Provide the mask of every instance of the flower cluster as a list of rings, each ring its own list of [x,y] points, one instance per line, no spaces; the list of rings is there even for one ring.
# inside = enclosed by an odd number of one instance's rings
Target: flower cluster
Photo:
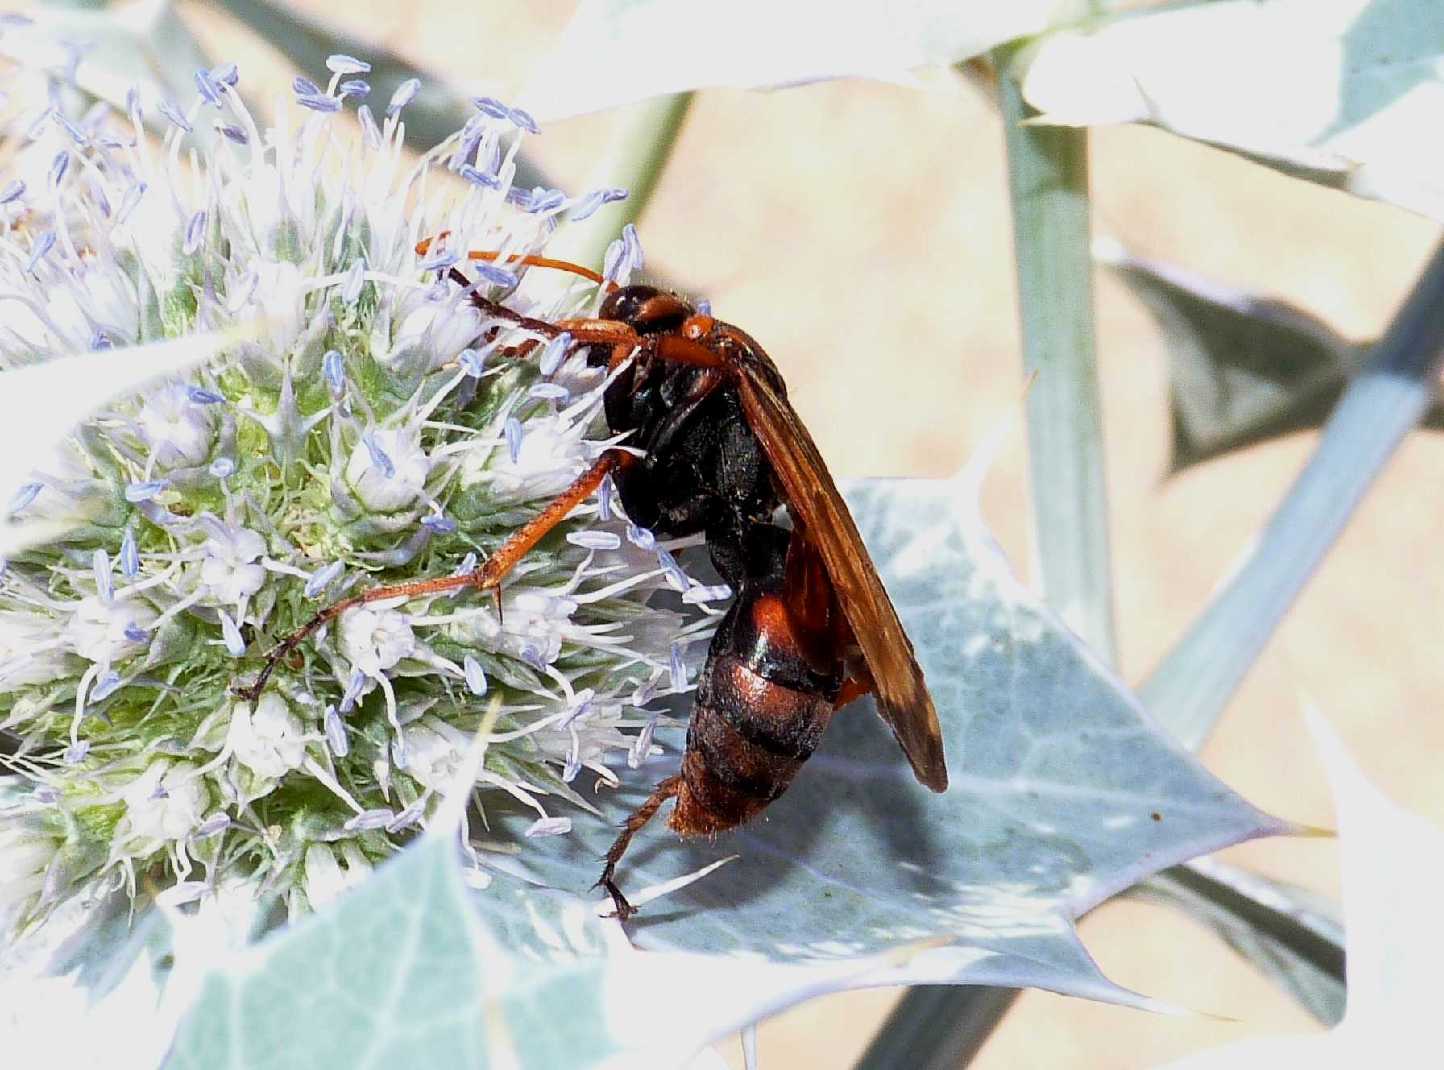
[[[196,893],[239,874],[302,910],[331,898],[424,824],[491,701],[501,710],[478,787],[504,792],[537,811],[536,835],[567,831],[555,800],[590,808],[570,784],[584,767],[609,780],[609,759],[639,760],[652,746],[653,698],[688,688],[687,643],[704,635],[715,614],[681,611],[726,593],[694,584],[650,533],[630,525],[607,489],[520,563],[497,600],[470,591],[355,607],[296,648],[254,703],[237,696],[272,647],[330,602],[366,586],[470,570],[612,442],[600,413],[605,371],[478,308],[456,274],[489,300],[542,319],[593,313],[601,292],[589,283],[537,289],[517,258],[540,251],[553,231],[619,195],[610,189],[579,198],[513,186],[517,148],[536,125],[526,113],[485,97],[463,129],[417,161],[403,151],[403,110],[419,87],[410,81],[373,112],[364,62],[335,55],[326,86],[299,77],[267,130],[241,104],[234,66],[197,72],[191,102],[130,100],[126,116],[98,107],[77,119],[52,106],[28,124],[31,150],[51,153],[43,183],[13,180],[0,191],[0,371],[65,354],[128,347],[248,324],[249,334],[212,363],[112,404],[69,436],[60,455],[0,507],[11,522],[65,519],[71,534],[3,562],[0,591],[0,910],[28,925],[77,894],[173,885]],[[609,251],[605,277],[623,282],[642,257],[631,229]],[[144,133],[148,112],[169,127],[158,142]],[[659,590],[682,591],[669,610],[652,604]],[[497,252],[494,263],[466,260],[470,248]]]

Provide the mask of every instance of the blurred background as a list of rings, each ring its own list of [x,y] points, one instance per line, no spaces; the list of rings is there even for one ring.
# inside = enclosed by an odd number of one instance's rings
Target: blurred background
[[[918,90],[853,80],[769,92],[707,91],[696,96],[651,204],[638,222],[649,270],[754,334],[786,375],[793,401],[838,476],[950,475],[985,433],[1018,405],[1022,387],[1002,129],[989,89],[952,72],[933,71]],[[1331,799],[1299,712],[1310,697],[1339,729],[1370,776],[1400,804],[1444,825],[1444,786],[1436,767],[1444,746],[1444,660],[1438,652],[1444,573],[1433,557],[1444,531],[1444,435],[1420,431],[1406,443],[1235,698],[1202,758],[1210,769],[1264,810],[1308,825],[1333,825]],[[1095,229],[1139,255],[1180,265],[1218,281],[1291,301],[1355,340],[1380,334],[1437,240],[1436,226],[1402,211],[1289,179],[1238,158],[1144,128],[1098,129],[1092,140]],[[1177,638],[1260,529],[1310,452],[1315,435],[1301,432],[1167,476],[1170,438],[1163,339],[1138,301],[1104,269],[1096,281],[1121,670],[1137,683]],[[1023,994],[973,1065],[977,1067],[1143,1068],[1245,1036],[1319,1029],[1304,1011],[1197,924],[1164,907],[1119,899],[1082,922],[1084,941],[1111,979],[1199,1014],[1166,1018],[1035,992]],[[575,9],[567,0],[475,3],[295,0],[293,9],[444,78],[459,89],[513,99]],[[819,1000],[760,1027],[762,1065],[848,1067],[862,1050],[900,993],[875,990]],[[235,61],[254,100],[285,92],[295,70],[219,2],[177,5],[214,62]],[[594,167],[628,116],[613,112],[548,124],[528,149],[553,184],[574,193],[612,180]],[[993,473],[984,504],[997,535],[1025,579],[1032,571],[1026,459],[1021,434]],[[1272,840],[1230,850],[1231,860],[1337,897],[1337,846],[1327,840]],[[701,47],[695,27],[677,25],[677,48]],[[730,1064],[743,1065],[736,1042],[720,1046]],[[617,65],[647,63],[646,55],[615,55]]]

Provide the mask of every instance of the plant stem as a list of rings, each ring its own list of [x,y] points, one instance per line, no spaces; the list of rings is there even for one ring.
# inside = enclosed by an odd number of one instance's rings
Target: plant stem
[[[584,222],[563,228],[552,243],[553,255],[599,269],[608,245],[625,224],[639,219],[651,198],[673,148],[692,101],[691,92],[646,100],[622,109],[623,117],[611,140],[607,154],[595,165],[585,188],[621,187],[628,190],[628,199],[605,206]]]
[[[1008,155],[1025,374],[1038,373],[1028,396],[1028,430],[1036,540],[1046,600],[1101,656],[1114,662],[1114,630],[1107,502],[1095,350],[1086,129],[1022,125],[1033,113],[1004,67],[999,86]]]
[[[1357,506],[1406,434],[1418,424],[1437,396],[1437,379],[1444,356],[1444,246],[1442,242],[1362,371],[1345,390],[1324,429],[1319,444],[1243,564],[1139,690],[1144,702],[1188,748],[1197,749],[1206,739],[1228,701],[1295,599],[1346,525]]]
[[[1028,398],[1028,428],[1036,540],[1046,600],[1109,663],[1116,659],[1100,404],[1095,353],[1086,129],[1022,125],[1032,113],[1008,72],[1008,53],[995,56],[1008,157],[1025,374],[1038,373]],[[918,986],[906,993],[857,1064],[858,1070],[878,1070],[901,1066],[926,1070],[952,1070],[971,1061],[1011,1005],[1017,990],[974,986]]]

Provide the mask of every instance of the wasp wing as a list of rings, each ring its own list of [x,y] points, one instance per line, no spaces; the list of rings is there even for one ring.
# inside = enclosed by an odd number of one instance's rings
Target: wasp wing
[[[939,720],[910,642],[848,510],[812,438],[790,403],[756,370],[741,362],[736,367],[744,412],[785,491],[789,508],[821,555],[846,618],[860,647],[874,683],[878,712],[890,726],[920,782],[935,791],[944,791],[948,782]]]

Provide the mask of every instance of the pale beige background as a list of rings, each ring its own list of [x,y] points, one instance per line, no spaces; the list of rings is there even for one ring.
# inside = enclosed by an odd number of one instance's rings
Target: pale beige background
[[[656,199],[639,225],[651,265],[757,336],[787,376],[793,399],[838,474],[949,474],[1019,393],[1018,337],[999,120],[984,96],[952,75],[936,74],[922,92],[850,81],[766,94],[712,92],[698,98]],[[1235,700],[1204,757],[1211,769],[1260,806],[1303,823],[1332,824],[1331,800],[1299,715],[1301,693],[1314,696],[1374,778],[1398,801],[1444,825],[1444,723],[1438,715],[1444,668],[1437,644],[1444,576],[1437,559],[1444,519],[1438,488],[1444,437],[1420,434],[1406,444]],[[1403,212],[1291,181],[1239,160],[1149,130],[1099,130],[1093,142],[1097,226],[1141,253],[1294,300],[1355,338],[1378,333],[1431,249],[1437,228]],[[1296,435],[1163,482],[1168,438],[1160,339],[1139,305],[1105,274],[1097,282],[1122,668],[1136,682],[1168,648],[1253,537],[1313,447],[1313,435]],[[1026,993],[986,1047],[977,1067],[1139,1068],[1247,1035],[1315,1028],[1308,1017],[1211,936],[1171,911],[1121,901],[1104,907],[1082,925],[1088,947],[1115,981],[1218,1017],[1163,1018],[1040,993]],[[534,58],[564,25],[570,3],[306,2],[300,6],[475,88],[515,92]],[[847,1067],[897,996],[873,991],[823,1000],[762,1026],[760,1051],[766,1067]],[[534,146],[538,158],[567,188],[581,188],[616,119],[610,116],[552,124]],[[1338,852],[1332,843],[1270,841],[1229,852],[1230,859],[1336,893]],[[1025,459],[1019,444],[997,469],[986,499],[992,524],[1020,568],[1030,563]],[[274,59],[210,6],[184,6],[219,57],[235,59],[253,86]],[[645,56],[616,55],[617,64],[646,63]],[[678,47],[688,47],[687,26],[676,26]]]

